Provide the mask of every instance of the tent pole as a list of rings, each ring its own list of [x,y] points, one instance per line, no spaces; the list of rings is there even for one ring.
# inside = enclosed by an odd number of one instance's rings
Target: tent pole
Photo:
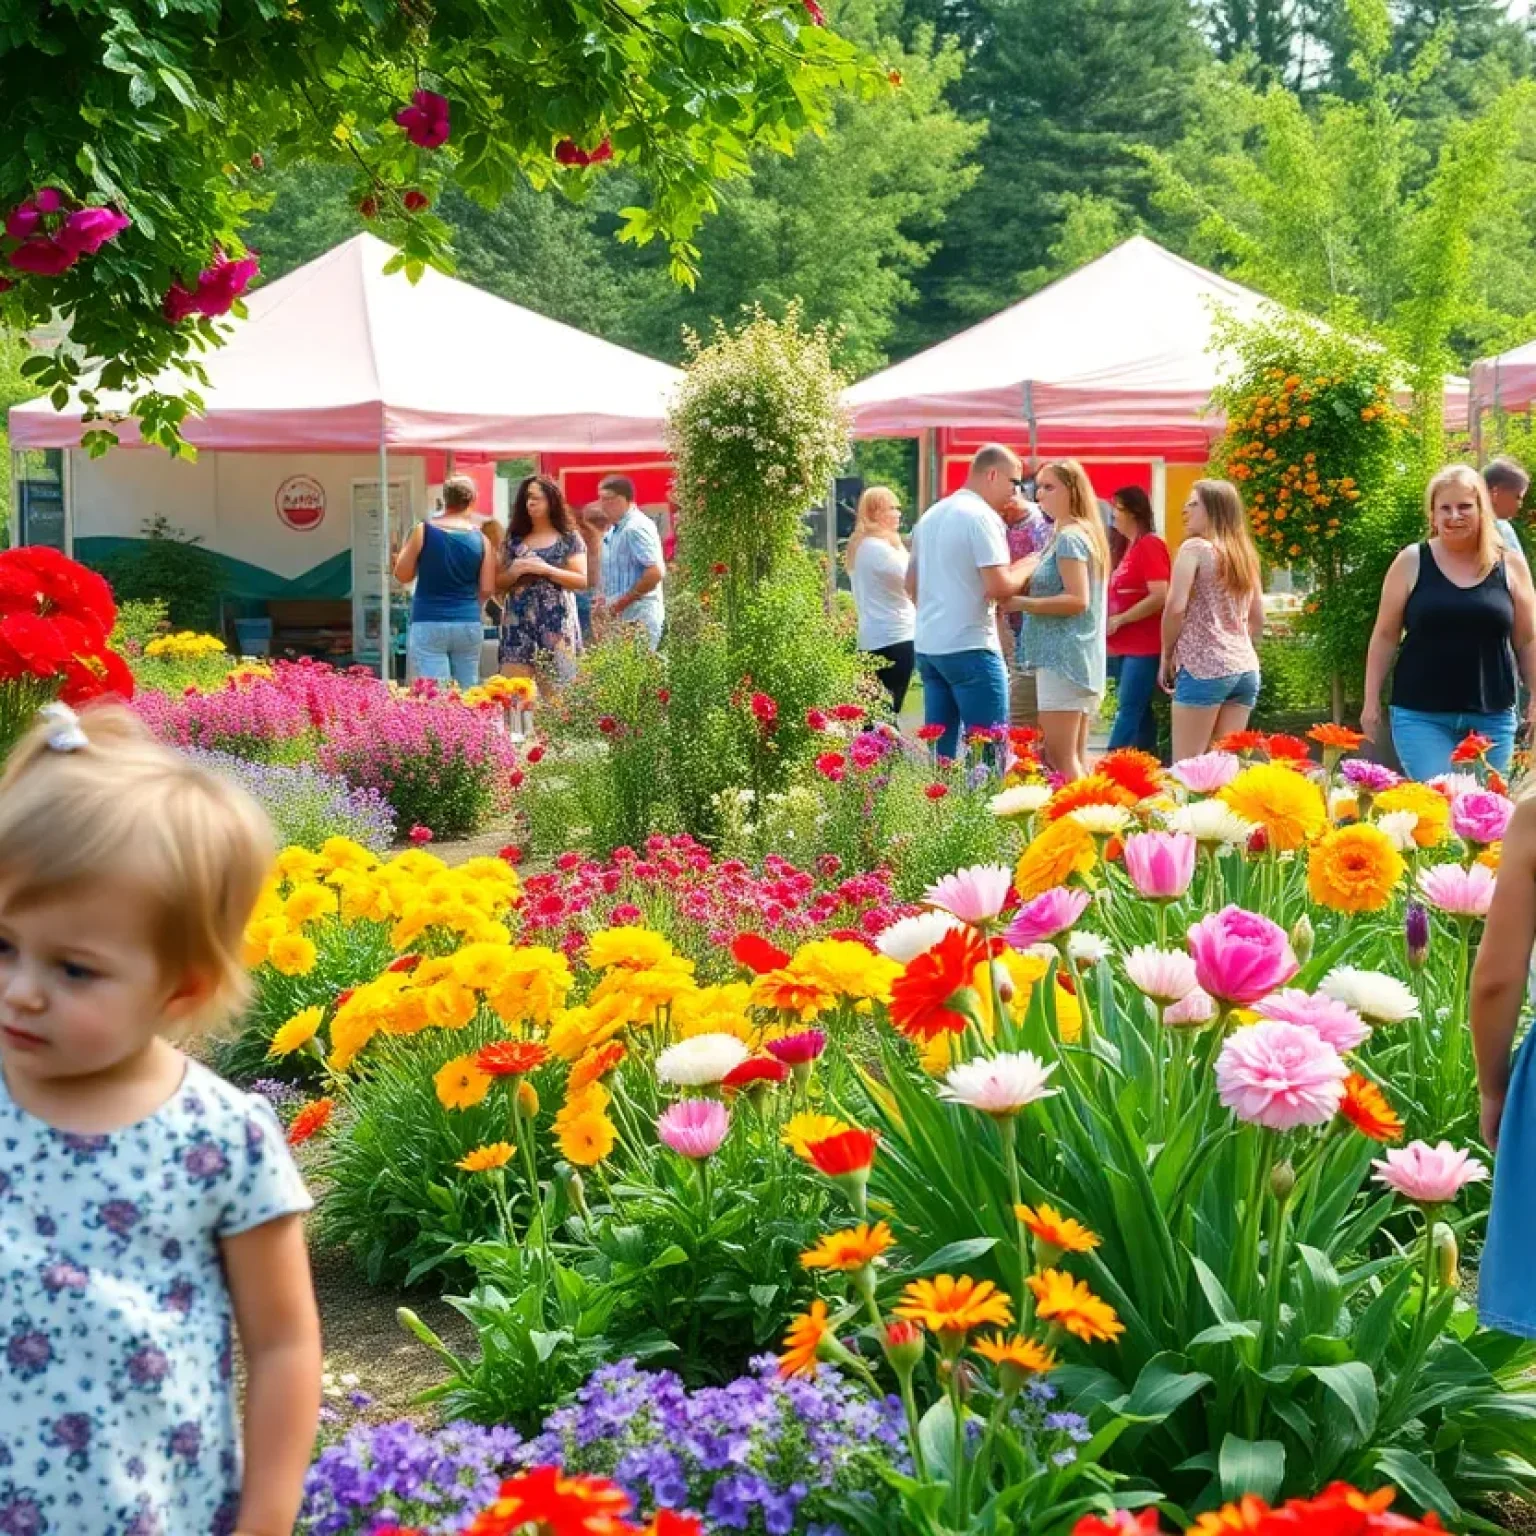
[[[922,430],[918,435],[917,496],[917,505],[914,509],[914,516],[918,515],[937,498],[935,488],[936,483],[937,429],[929,427]]]
[[[380,586],[381,611],[380,618],[380,676],[386,683],[390,681],[392,672],[391,639],[391,540],[387,442],[381,438],[379,449],[380,523],[379,536],[379,548],[381,563]]]
[[[826,580],[825,603],[826,611],[829,616],[835,611],[837,584],[836,568],[838,548],[836,479],[828,482],[825,504],[826,525],[825,530]]]
[[[1034,472],[1038,453],[1038,441],[1037,424],[1034,406],[1032,381],[1026,380],[1024,384],[1024,408],[1029,434],[1030,471]]]
[[[21,492],[21,450],[12,449],[9,454],[10,492],[9,512],[2,547],[16,548],[20,544]]]

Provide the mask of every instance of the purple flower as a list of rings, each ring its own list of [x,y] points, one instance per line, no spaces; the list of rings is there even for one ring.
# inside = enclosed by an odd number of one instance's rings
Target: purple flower
[[[178,1313],[184,1316],[190,1313],[197,1296],[197,1289],[192,1281],[184,1277],[179,1277],[161,1291],[159,1299],[160,1306],[166,1311]]]
[[[12,1484],[0,1485],[0,1532],[5,1536],[40,1536],[47,1529],[41,1508],[31,1493]]]
[[[115,1199],[102,1204],[98,1209],[98,1216],[101,1225],[118,1237],[127,1237],[142,1219],[142,1212],[136,1203],[122,1199]]]
[[[47,1335],[40,1331],[28,1329],[13,1334],[7,1344],[6,1359],[12,1371],[23,1380],[31,1379],[46,1370],[53,1358],[53,1347]]]
[[[192,1181],[206,1187],[216,1182],[228,1169],[228,1160],[222,1149],[212,1140],[200,1140],[194,1142],[184,1150],[181,1160],[183,1167]]]
[[[73,1413],[62,1415],[47,1428],[47,1442],[73,1453],[86,1451],[91,1438],[93,1427],[90,1415],[85,1413]]]
[[[41,1277],[45,1290],[51,1295],[55,1296],[67,1290],[79,1293],[86,1289],[90,1277],[85,1269],[67,1260],[61,1259],[45,1266]]]
[[[143,1345],[130,1355],[127,1362],[127,1370],[130,1381],[138,1387],[156,1391],[169,1372],[170,1362],[165,1353],[154,1345]]]
[[[1368,760],[1355,758],[1345,760],[1339,764],[1338,772],[1345,781],[1357,789],[1372,795],[1383,793],[1401,782],[1400,776],[1383,765]]]
[[[173,1427],[169,1435],[168,1446],[170,1455],[190,1463],[195,1463],[200,1457],[202,1446],[202,1428],[196,1421],[185,1421]]]

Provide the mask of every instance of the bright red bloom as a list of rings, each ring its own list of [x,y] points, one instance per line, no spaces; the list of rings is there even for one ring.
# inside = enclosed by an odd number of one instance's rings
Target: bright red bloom
[[[975,969],[989,958],[987,946],[970,927],[950,930],[933,948],[915,957],[892,985],[889,1012],[896,1029],[910,1038],[927,1042],[947,1031],[958,1034],[965,1030],[969,1019],[952,1006],[959,992],[973,986]]]
[[[475,1064],[478,1070],[492,1077],[517,1076],[534,1070],[546,1062],[550,1053],[543,1043],[522,1041],[499,1041],[485,1046],[476,1053]]]
[[[1072,1529],[1072,1536],[1156,1536],[1160,1529],[1157,1510],[1148,1509],[1136,1514],[1119,1509],[1107,1517],[1085,1516],[1079,1519]]]
[[[640,1531],[640,1536],[705,1536],[705,1526],[699,1516],[663,1509],[657,1511],[651,1524]]]
[[[1264,733],[1256,730],[1245,730],[1229,733],[1213,744],[1215,750],[1244,755],[1255,753],[1266,748],[1267,739]]]
[[[805,1065],[819,1058],[825,1050],[827,1037],[824,1031],[817,1029],[808,1029],[764,1042],[764,1047],[776,1060],[789,1066]]]
[[[935,801],[945,798],[949,792],[948,786],[938,782],[933,782],[925,786],[924,793],[929,800]]]
[[[1491,739],[1476,732],[1469,732],[1452,752],[1451,762],[1457,764],[1474,762],[1482,758],[1491,748],[1493,744]]]
[[[404,193],[402,200],[405,211],[413,213],[423,211],[430,206],[430,199],[425,193],[413,188]]]
[[[604,734],[614,734],[618,728],[618,723],[614,717],[606,715],[598,718],[596,723],[598,730]]]
[[[846,703],[834,706],[830,712],[833,719],[846,723],[862,722],[866,717],[867,712],[864,708],[855,704]]]
[[[531,765],[535,765],[541,761],[545,755],[545,748],[541,743],[536,743],[527,749],[526,760]]]
[[[1259,1522],[1256,1536],[1387,1536],[1387,1532],[1410,1536],[1439,1536],[1444,1531],[1437,1517],[1431,1513],[1420,1520],[1388,1513],[1396,1491],[1388,1487],[1368,1495],[1344,1483],[1333,1483],[1314,1499],[1288,1501],[1281,1509],[1270,1511]]]
[[[507,845],[499,850],[498,856],[510,865],[516,866],[522,862],[524,855],[522,849],[515,845]]]
[[[846,775],[847,758],[841,752],[827,752],[818,755],[815,760],[816,770],[831,782],[840,782]]]
[[[764,728],[771,729],[777,724],[778,706],[773,697],[761,692],[753,692],[749,702],[749,707],[752,714]]]
[[[1287,762],[1305,762],[1310,760],[1310,749],[1307,742],[1293,735],[1273,734],[1265,738],[1265,749],[1271,760]]]
[[[657,692],[657,700],[663,706],[669,704],[671,696],[670,691],[666,689],[659,689]]]
[[[1163,777],[1160,763],[1153,755],[1131,748],[1123,748],[1108,753],[1094,765],[1094,771],[1110,779],[1120,787],[1135,796],[1137,802],[1156,796],[1163,789]]]
[[[806,1144],[806,1154],[814,1166],[826,1176],[836,1178],[867,1171],[872,1164],[878,1139],[874,1132],[860,1128],[851,1128],[826,1138]]]
[[[757,934],[742,933],[731,943],[731,954],[738,964],[759,975],[788,966],[791,956]]]
[[[329,1122],[335,1107],[334,1099],[323,1098],[306,1104],[298,1111],[290,1125],[288,1135],[289,1144],[295,1146],[302,1144],[319,1132]]]
[[[771,1057],[750,1058],[731,1070],[722,1081],[727,1089],[742,1089],[758,1083],[781,1084],[789,1075],[789,1067]]]
[[[434,834],[431,829],[423,825],[414,825],[409,832],[409,841],[419,846],[432,842]]]
[[[611,160],[613,152],[610,138],[604,138],[592,151],[584,150],[571,139],[562,140],[557,146],[555,152],[555,162],[564,166],[581,168]]]
[[[807,711],[806,718],[806,725],[811,731],[819,733],[823,732],[828,728],[829,718],[825,712],[816,708],[812,708]]]
[[[465,1536],[521,1536],[528,1526],[546,1536],[617,1536],[626,1529],[622,1519],[632,1507],[631,1497],[608,1480],[582,1476],[567,1476],[557,1467],[543,1466],[503,1482],[497,1500],[469,1526]]]
[[[944,734],[944,727],[940,725],[924,725],[916,731],[917,738],[921,741],[930,743],[938,740]]]

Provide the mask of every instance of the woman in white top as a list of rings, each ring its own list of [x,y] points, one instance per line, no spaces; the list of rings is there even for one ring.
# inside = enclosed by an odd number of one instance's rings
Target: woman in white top
[[[858,505],[856,523],[843,555],[858,615],[858,649],[883,658],[876,675],[889,694],[894,712],[900,714],[914,667],[915,607],[904,586],[910,556],[899,534],[900,508],[896,494],[888,487],[876,486],[864,490]]]

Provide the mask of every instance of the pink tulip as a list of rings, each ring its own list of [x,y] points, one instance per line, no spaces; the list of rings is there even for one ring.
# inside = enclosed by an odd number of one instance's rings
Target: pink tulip
[[[1188,930],[1188,947],[1194,959],[1199,986],[1211,996],[1227,1004],[1248,1007],[1295,976],[1299,966],[1285,931],[1270,919],[1232,905],[1207,917]]]
[[[1146,832],[1131,835],[1124,842],[1124,862],[1131,880],[1140,894],[1150,899],[1165,901],[1179,899],[1187,890],[1193,877],[1197,847],[1196,840],[1184,833]]]
[[[95,254],[104,245],[130,226],[130,219],[113,209],[93,206],[78,209],[68,214],[55,238],[58,245],[75,256]]]
[[[1211,1022],[1216,1012],[1215,1001],[1203,990],[1197,986],[1166,1010],[1163,1016],[1163,1025],[1171,1027],[1197,1027]]]
[[[1192,793],[1213,794],[1231,781],[1241,769],[1241,761],[1232,753],[1213,751],[1183,760],[1173,765],[1171,772],[1186,789]]]
[[[1405,1147],[1388,1150],[1384,1159],[1373,1161],[1377,1180],[1409,1200],[1422,1205],[1437,1205],[1453,1201],[1465,1185],[1487,1179],[1488,1171],[1485,1165],[1443,1140],[1433,1149],[1421,1139]]]
[[[1024,905],[1006,932],[1005,937],[1010,946],[1022,951],[1037,943],[1050,942],[1077,922],[1090,901],[1089,892],[1066,887],[1056,887],[1046,891]]]
[[[1501,841],[1515,805],[1509,798],[1491,791],[1480,790],[1456,796],[1452,802],[1451,822],[1454,832],[1468,842],[1483,845]]]
[[[1419,889],[1429,903],[1444,912],[1459,917],[1485,918],[1490,908],[1496,884],[1496,875],[1487,866],[1477,863],[1466,869],[1454,864],[1442,864],[1423,871],[1418,878]]]
[[[1133,949],[1125,957],[1125,970],[1133,985],[1146,996],[1163,1005],[1178,1003],[1198,990],[1193,961],[1185,952],[1161,950],[1147,944]],[[1207,1009],[1204,1018],[1210,1018],[1210,999],[1202,993]]]
[[[722,1103],[714,1099],[683,1100],[672,1105],[659,1116],[657,1123],[658,1135],[665,1145],[680,1155],[695,1160],[705,1160],[716,1152],[725,1138],[729,1127],[728,1113]]]
[[[1012,893],[1012,871],[1005,865],[974,865],[945,876],[927,889],[924,899],[926,905],[939,909],[968,924],[977,925],[996,920]]]
[[[412,105],[396,113],[394,120],[405,132],[410,142],[423,149],[437,149],[450,138],[450,114],[448,100],[438,93],[419,88],[412,95]]]
[[[1266,1021],[1236,1030],[1223,1047],[1215,1067],[1219,1099],[1243,1121],[1280,1131],[1328,1122],[1337,1113],[1348,1068],[1336,1050],[1310,1028],[1278,1021]]]
[[[1346,1004],[1322,994],[1309,994],[1299,989],[1285,989],[1259,1001],[1254,1008],[1263,1018],[1285,1022],[1312,1029],[1339,1053],[1354,1049],[1370,1036],[1371,1028],[1357,1012]]]

